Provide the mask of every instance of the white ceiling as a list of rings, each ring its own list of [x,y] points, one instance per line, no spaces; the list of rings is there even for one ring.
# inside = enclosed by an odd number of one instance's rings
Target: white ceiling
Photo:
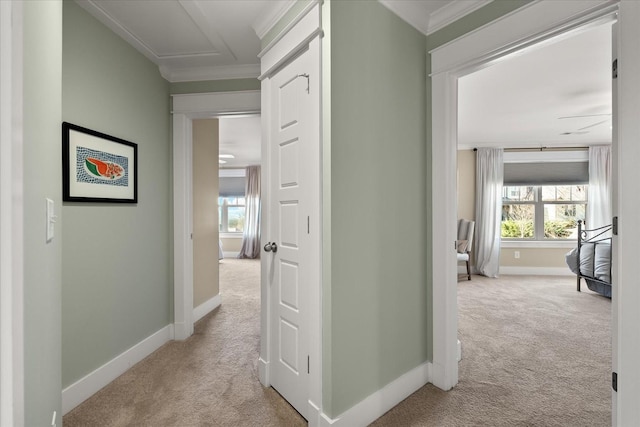
[[[459,147],[498,146],[520,146],[583,145],[611,142],[610,117],[598,114],[611,114],[610,73],[610,36],[608,26],[507,59],[459,80]],[[291,7],[296,0],[76,0],[81,6],[159,66],[161,74],[171,82],[258,77],[260,40]],[[385,6],[424,34],[430,34],[486,4],[492,0],[378,0]],[[221,153],[226,149],[238,157],[223,166],[255,164],[259,161],[259,118],[228,119],[221,119]],[[243,138],[254,143],[254,147],[241,148]],[[591,117],[559,119],[563,117],[579,115]]]
[[[226,163],[218,165],[222,168],[245,167],[251,165],[257,165],[261,164],[261,120],[259,116],[254,116],[250,117],[229,117],[219,118],[219,154],[230,154],[236,158],[230,159],[223,159]]]
[[[459,102],[458,125],[458,136],[459,148],[468,148],[488,146],[503,147],[582,146],[611,143],[612,134],[611,129],[612,98],[611,91],[611,23],[545,44],[459,79],[458,84]]]

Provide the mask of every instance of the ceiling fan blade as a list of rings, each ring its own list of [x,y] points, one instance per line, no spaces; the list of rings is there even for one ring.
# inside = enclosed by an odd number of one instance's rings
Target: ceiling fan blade
[[[600,121],[594,124],[580,128],[577,130],[580,131],[597,126],[601,124],[609,122],[609,119],[601,121]]]
[[[604,113],[606,114],[599,114],[583,115],[567,116],[559,117],[558,119],[580,118],[591,117],[606,116],[610,116],[613,114],[609,113]]]

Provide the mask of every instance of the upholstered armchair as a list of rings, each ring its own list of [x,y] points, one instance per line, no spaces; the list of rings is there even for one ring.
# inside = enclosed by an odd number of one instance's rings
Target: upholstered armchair
[[[473,239],[474,234],[475,222],[473,221],[463,219],[459,219],[457,229],[457,239],[456,243],[457,251],[457,262],[466,261],[467,276],[468,280],[471,280],[470,260],[470,253],[472,249]]]

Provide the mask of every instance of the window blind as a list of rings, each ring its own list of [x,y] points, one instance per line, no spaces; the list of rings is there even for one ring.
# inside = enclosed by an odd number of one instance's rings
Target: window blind
[[[219,177],[219,197],[244,197],[245,193],[245,177]]]
[[[584,161],[576,161],[572,162],[542,162],[520,163],[504,163],[504,186],[510,186],[556,185],[581,185],[589,183],[589,175],[588,162]]]

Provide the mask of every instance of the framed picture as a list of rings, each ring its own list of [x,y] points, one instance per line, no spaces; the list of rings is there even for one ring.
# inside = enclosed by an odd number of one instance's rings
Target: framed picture
[[[82,202],[137,203],[137,144],[69,123],[63,122],[62,127],[63,201]]]

